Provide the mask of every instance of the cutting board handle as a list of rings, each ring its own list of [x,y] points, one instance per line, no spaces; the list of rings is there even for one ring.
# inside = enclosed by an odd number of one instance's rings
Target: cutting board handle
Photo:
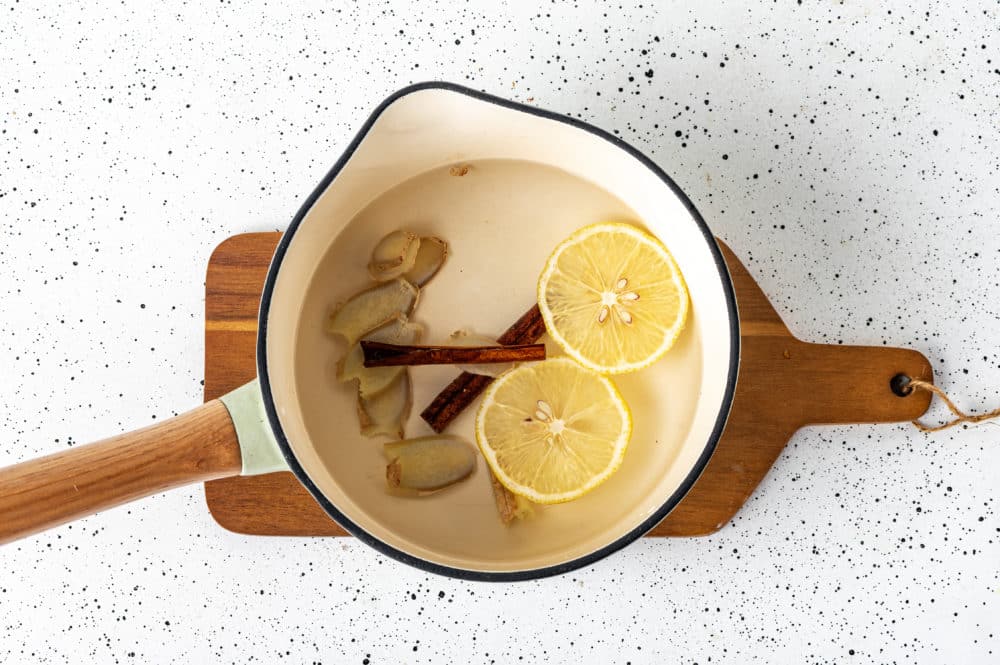
[[[156,425],[5,468],[0,469],[0,544],[136,499],[183,485],[241,474],[242,465],[240,447],[232,420],[226,406],[219,400],[213,400],[193,410]]]
[[[789,408],[794,408],[798,426],[828,424],[863,423],[885,423],[915,420],[925,413],[930,403],[930,394],[914,392],[902,397],[893,392],[891,384],[894,377],[901,374],[913,378],[933,382],[932,368],[926,357],[918,351],[900,348],[831,345],[805,343],[794,340],[783,353],[786,370],[794,388],[790,393]]]

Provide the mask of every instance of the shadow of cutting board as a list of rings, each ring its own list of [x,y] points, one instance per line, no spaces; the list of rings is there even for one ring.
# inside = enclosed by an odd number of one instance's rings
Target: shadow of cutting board
[[[890,379],[899,373],[929,381],[933,379],[930,364],[920,352],[897,348],[807,344],[793,337],[752,277],[727,246],[720,244],[733,278],[740,316],[742,352],[737,389],[727,426],[708,467],[681,503],[648,536],[692,536],[709,534],[723,527],[749,498],[795,431],[806,425],[910,421],[922,415],[930,404],[930,395],[924,391],[899,398],[890,389]],[[258,233],[233,236],[218,246],[210,259],[206,281],[205,401],[215,398],[255,378],[255,347],[259,296],[280,233]],[[331,520],[290,472],[218,480],[205,483],[206,502],[217,523],[230,530],[248,535],[343,536],[347,533]]]

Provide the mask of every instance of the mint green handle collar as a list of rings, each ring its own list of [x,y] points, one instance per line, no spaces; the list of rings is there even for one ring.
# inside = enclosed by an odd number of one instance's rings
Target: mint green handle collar
[[[242,461],[241,475],[248,476],[288,470],[288,466],[273,434],[264,409],[261,390],[258,378],[221,397],[220,401],[225,405],[232,419],[237,435],[241,451]]]

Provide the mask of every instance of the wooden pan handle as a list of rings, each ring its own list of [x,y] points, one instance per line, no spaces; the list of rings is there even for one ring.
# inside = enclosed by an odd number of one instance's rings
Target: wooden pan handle
[[[241,472],[241,453],[235,429],[227,408],[218,400],[213,400],[191,411],[156,425],[12,466],[0,470],[0,544],[139,498],[186,484],[237,475]]]

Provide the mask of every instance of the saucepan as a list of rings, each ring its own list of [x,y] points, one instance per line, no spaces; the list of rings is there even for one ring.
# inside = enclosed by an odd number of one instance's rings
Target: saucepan
[[[706,465],[723,431],[733,397],[739,361],[739,325],[731,279],[709,228],[688,198],[656,164],[619,138],[579,120],[450,84],[433,82],[403,88],[382,102],[289,224],[271,264],[260,304],[255,381],[166,422],[0,470],[0,542],[13,540],[108,507],[182,485],[229,476],[291,471],[342,528],[386,555],[428,571],[463,578],[498,581],[534,578],[571,571],[615,552],[651,529],[679,503]],[[336,381],[334,366],[342,350],[323,328],[331,306],[365,287],[370,249],[387,233],[399,227],[448,240],[448,262],[420,294],[419,318],[431,338],[465,327],[497,336],[534,303],[536,280],[550,250],[577,228],[611,218],[641,224],[667,246],[683,271],[690,295],[689,321],[673,349],[649,369],[615,378],[634,415],[632,439],[620,469],[603,485],[575,501],[545,507],[530,518],[506,526],[498,519],[487,466],[481,458],[468,481],[425,497],[402,497],[386,490],[382,444],[360,435],[354,388]],[[417,412],[457,373],[453,366],[414,368],[412,401]],[[447,431],[472,440],[474,409],[467,409]],[[415,413],[405,425],[408,437],[431,433]]]

